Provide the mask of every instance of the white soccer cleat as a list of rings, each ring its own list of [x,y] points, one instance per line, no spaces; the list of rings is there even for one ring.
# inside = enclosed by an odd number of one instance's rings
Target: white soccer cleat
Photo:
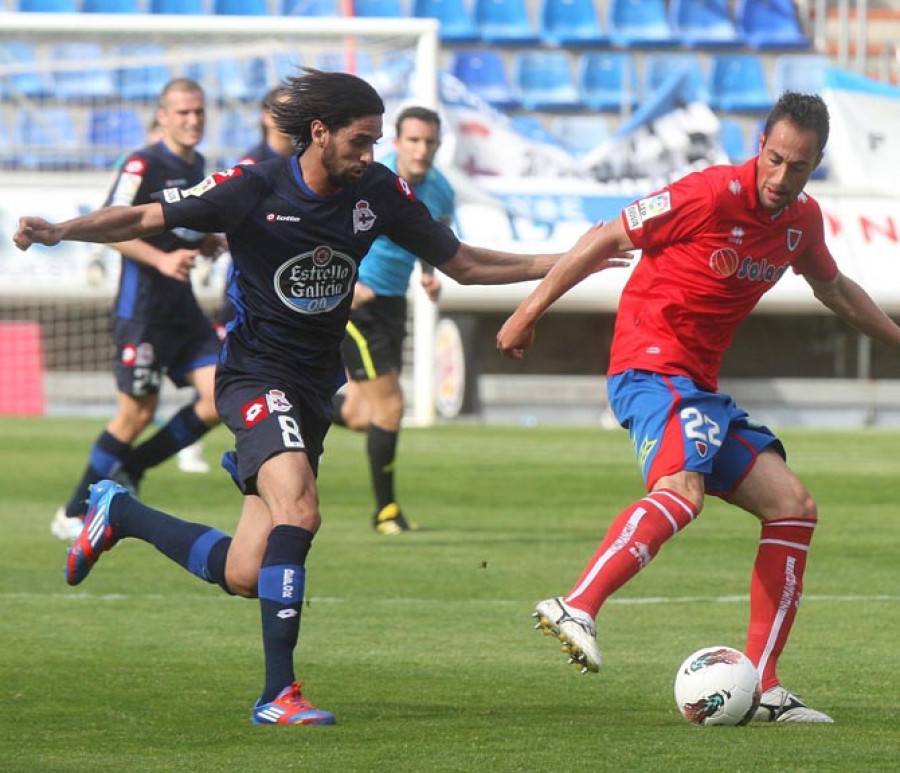
[[[556,637],[563,643],[562,650],[569,655],[569,664],[575,665],[582,674],[598,671],[601,664],[601,657],[596,641],[596,626],[590,615],[569,605],[560,596],[540,602],[531,616],[538,621],[535,627],[546,635]]]
[[[177,464],[179,469],[184,472],[191,473],[208,473],[211,469],[209,464],[205,459],[203,455],[203,447],[202,442],[198,441],[180,450],[177,455]]]
[[[822,723],[833,723],[833,719],[824,713],[811,708],[801,701],[797,696],[779,685],[764,692],[761,698],[760,704],[754,716],[752,721],[773,722]]]
[[[56,512],[50,524],[50,530],[52,535],[63,541],[72,542],[77,539],[81,532],[84,524],[84,519],[77,517],[70,517],[66,516],[65,508],[61,506]]]

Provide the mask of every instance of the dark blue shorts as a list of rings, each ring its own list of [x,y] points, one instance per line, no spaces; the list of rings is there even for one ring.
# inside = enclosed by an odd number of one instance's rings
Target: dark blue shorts
[[[166,375],[179,388],[187,385],[187,376],[198,368],[216,364],[221,344],[212,324],[203,316],[188,325],[163,325],[115,318],[113,324],[113,338],[116,350],[114,369],[117,387],[120,392],[138,397],[157,394],[161,388],[162,378]]]
[[[610,405],[620,424],[628,430],[648,491],[661,477],[685,470],[704,473],[706,493],[718,496],[729,495],[752,469],[759,452],[771,446],[784,458],[786,453],[781,443],[771,430],[752,421],[746,412],[739,408],[729,395],[701,390],[688,377],[669,376],[643,371],[631,370],[608,378],[607,386]]]
[[[223,465],[231,474],[239,488],[246,494],[256,494],[256,476],[263,463],[273,456],[286,451],[300,451],[306,453],[313,472],[317,472],[319,459],[323,450],[324,439],[330,424],[321,414],[312,410],[295,386],[265,374],[253,375],[228,373],[220,368],[217,372],[216,385],[216,405],[219,415],[235,436],[236,455],[223,459]]]

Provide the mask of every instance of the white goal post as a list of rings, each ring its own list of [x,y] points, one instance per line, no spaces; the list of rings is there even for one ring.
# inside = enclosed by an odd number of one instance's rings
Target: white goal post
[[[99,146],[90,133],[96,113],[121,108],[138,115],[146,127],[156,106],[151,91],[133,97],[134,73],[185,75],[198,79],[207,91],[207,134],[201,146],[209,170],[229,165],[258,140],[259,103],[265,92],[301,66],[352,71],[369,80],[386,100],[385,137],[379,150],[389,151],[395,111],[406,102],[438,108],[439,22],[426,18],[339,18],[292,16],[171,16],[151,14],[73,14],[0,13],[0,237],[0,324],[23,319],[39,322],[43,332],[48,412],[80,414],[83,407],[113,399],[105,322],[117,284],[118,257],[106,254],[97,272],[98,251],[87,245],[65,244],[49,251],[16,252],[9,241],[19,214],[38,214],[57,221],[96,208],[106,194],[115,157],[142,144]],[[407,418],[418,424],[434,423],[434,331],[437,313],[417,285],[411,294],[412,345],[404,360],[412,376]],[[216,266],[203,283],[194,278],[198,296],[210,307],[220,298],[225,271]],[[241,126],[240,140],[224,130],[233,124]]]

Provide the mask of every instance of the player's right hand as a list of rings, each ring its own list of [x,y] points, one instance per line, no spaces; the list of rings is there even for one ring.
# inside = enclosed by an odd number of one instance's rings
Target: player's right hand
[[[195,259],[199,252],[198,250],[184,249],[180,249],[167,253],[163,253],[158,262],[157,268],[162,274],[183,282],[189,281],[190,277],[190,272],[195,264]]]
[[[39,217],[20,217],[19,222],[19,227],[13,236],[13,242],[18,249],[24,251],[36,243],[51,246],[58,244],[61,238],[61,232],[59,227]]]

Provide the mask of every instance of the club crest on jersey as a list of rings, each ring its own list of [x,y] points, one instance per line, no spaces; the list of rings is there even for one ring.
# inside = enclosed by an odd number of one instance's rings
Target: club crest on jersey
[[[802,236],[802,231],[798,229],[788,228],[787,231],[787,244],[788,250],[792,252],[795,251],[801,240]]]
[[[303,314],[317,314],[329,312],[335,308],[350,294],[356,275],[356,264],[350,257],[327,246],[321,245],[312,250],[302,253],[291,258],[279,268],[274,277],[274,289],[282,301],[290,310]]]
[[[368,202],[365,200],[359,200],[356,204],[353,211],[353,219],[354,233],[369,231],[375,223],[376,215],[372,212]]]
[[[285,394],[282,390],[271,389],[266,395],[266,401],[269,412],[289,412],[293,406],[287,399]]]

